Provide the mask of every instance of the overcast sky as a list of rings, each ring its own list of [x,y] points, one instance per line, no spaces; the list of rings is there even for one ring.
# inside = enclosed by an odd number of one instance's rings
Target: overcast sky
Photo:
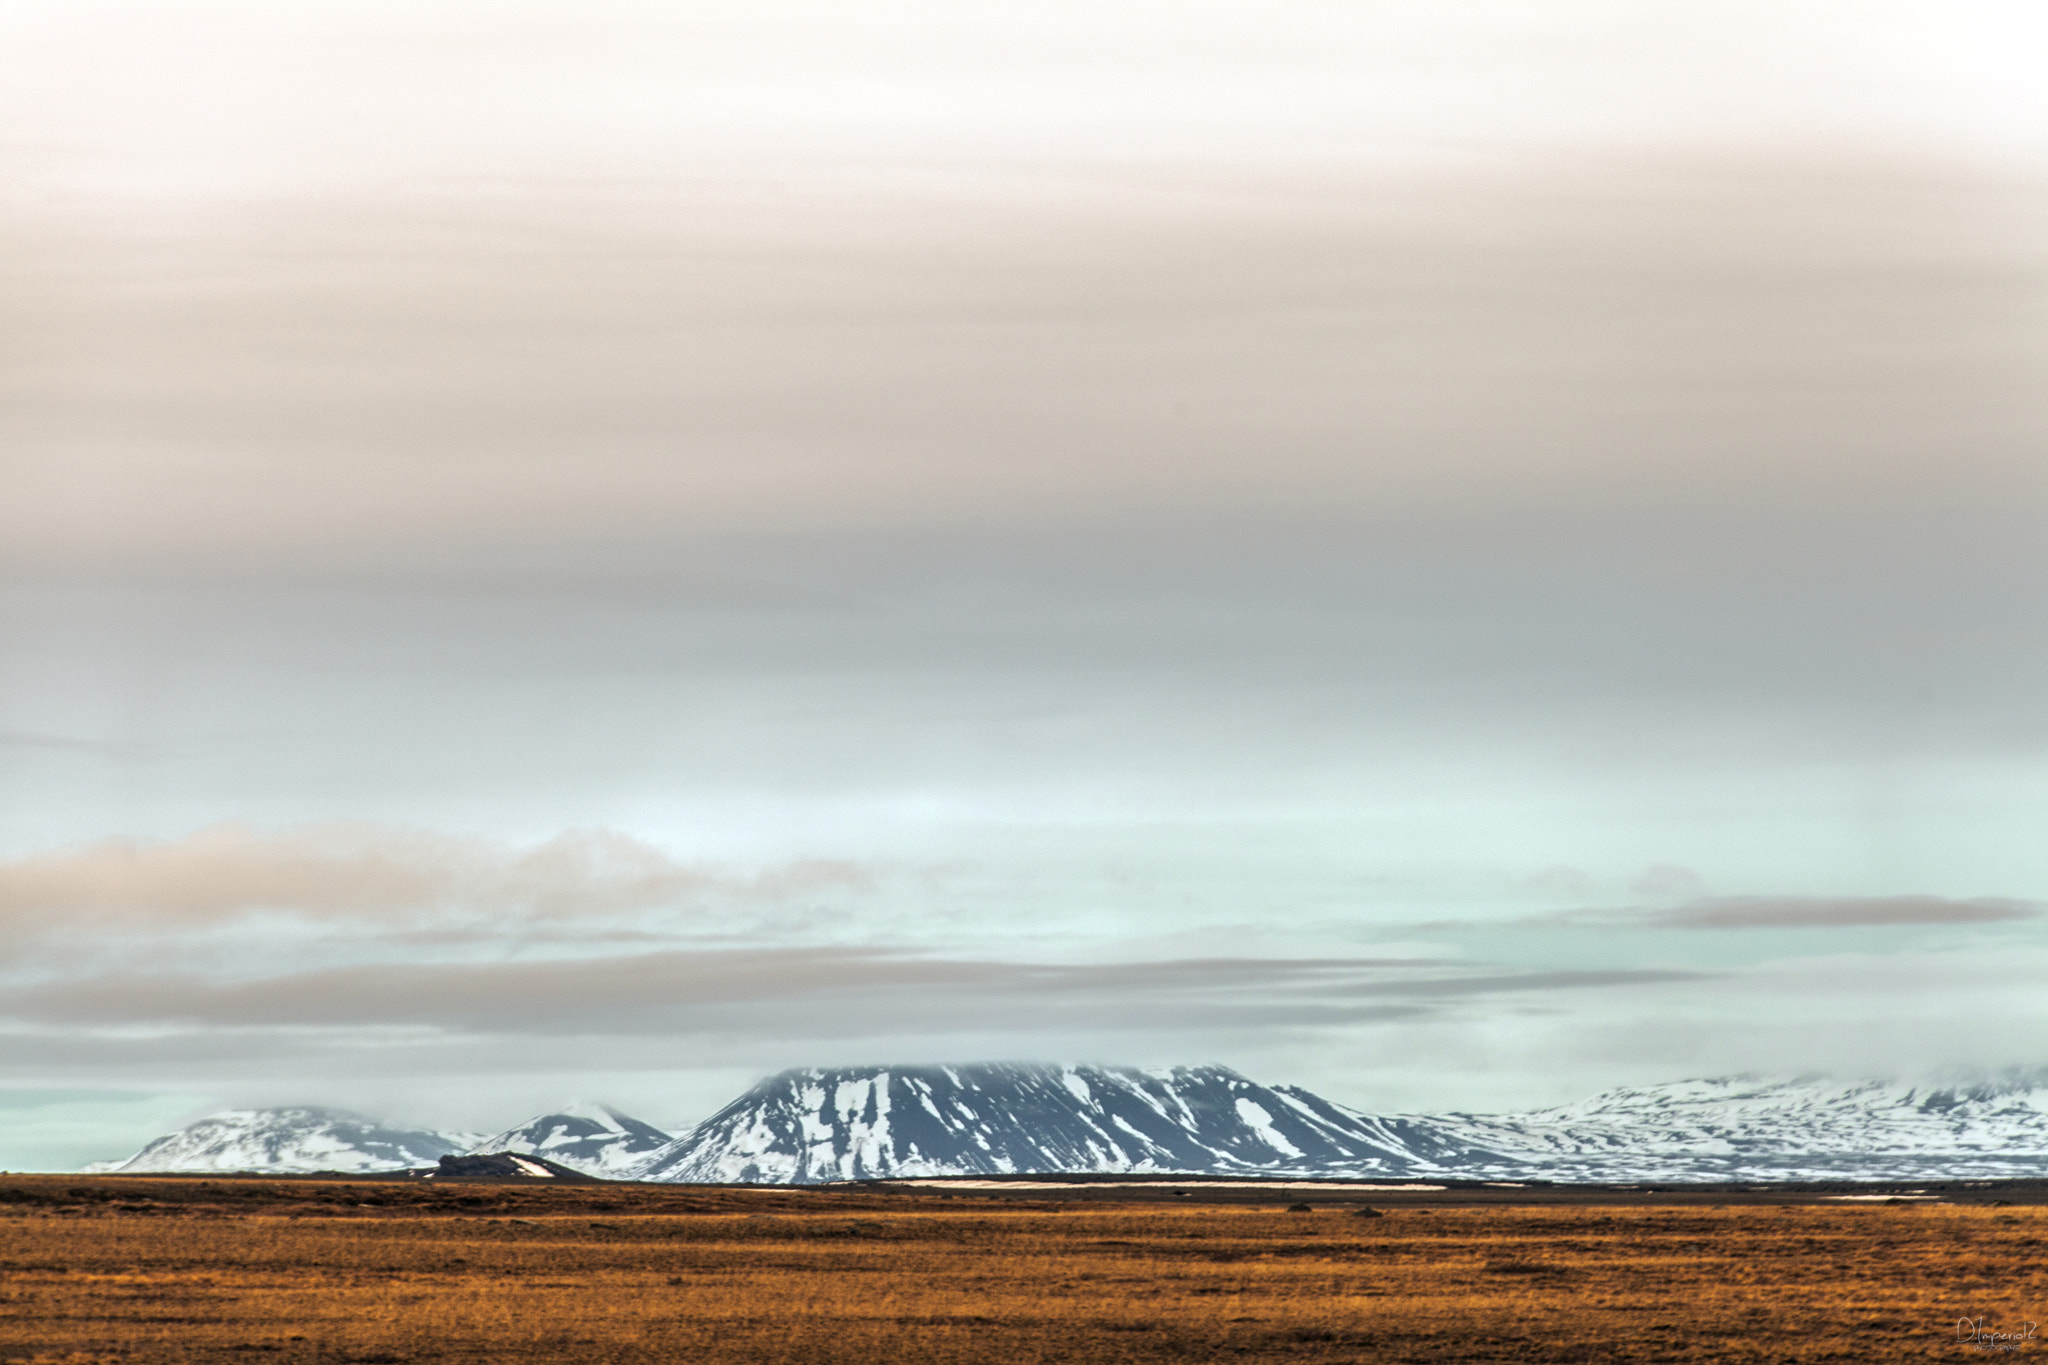
[[[2048,18],[2021,3],[1412,3],[116,4],[15,2],[0,23],[0,1166],[82,1163],[229,1103],[332,1102],[407,1121],[494,1129],[577,1096],[681,1126],[782,1065],[1020,1059],[1231,1064],[1368,1110],[1523,1107],[1629,1083],[1744,1070],[1914,1074],[2048,1062],[2048,220]]]

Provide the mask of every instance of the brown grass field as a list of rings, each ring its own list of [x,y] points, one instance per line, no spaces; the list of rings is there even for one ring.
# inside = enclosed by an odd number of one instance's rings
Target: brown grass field
[[[2043,1314],[2045,1208],[1966,1202],[1909,1205],[1392,1202],[1379,1218],[1333,1203],[1294,1213],[1277,1203],[1071,1201],[862,1189],[788,1191],[604,1185],[551,1187],[339,1181],[50,1176],[0,1178],[0,1362],[490,1362],[889,1362],[893,1365],[1029,1365],[1036,1362],[1877,1361],[1983,1357],[1980,1345],[1957,1342],[1959,1318],[2008,1332]]]

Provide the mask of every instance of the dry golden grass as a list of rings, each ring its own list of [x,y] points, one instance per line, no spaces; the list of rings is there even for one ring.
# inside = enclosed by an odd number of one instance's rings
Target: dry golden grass
[[[1954,1340],[1959,1317],[2011,1328],[2046,1307],[2041,1243],[2048,1209],[1980,1207],[1401,1207],[1380,1218],[1206,1205],[1028,1204],[888,1193],[399,1186],[364,1183],[147,1181],[58,1177],[0,1180],[0,1361],[241,1362],[882,1362],[923,1365],[1200,1361],[1878,1361],[1978,1354]]]

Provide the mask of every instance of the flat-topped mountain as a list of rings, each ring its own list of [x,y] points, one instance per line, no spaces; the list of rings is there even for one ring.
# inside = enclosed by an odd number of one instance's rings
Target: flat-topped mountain
[[[1408,1153],[1387,1144],[1356,1116],[1303,1090],[1263,1087],[1220,1065],[1146,1071],[1121,1067],[984,1064],[980,1065],[789,1070],[762,1082],[648,1160],[637,1173],[639,1179],[686,1182],[808,1183],[865,1178],[1046,1172],[1404,1172],[1414,1163]]]

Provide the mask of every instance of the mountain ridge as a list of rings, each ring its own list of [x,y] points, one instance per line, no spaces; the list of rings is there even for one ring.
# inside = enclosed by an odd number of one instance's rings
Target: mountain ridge
[[[587,1174],[603,1178],[625,1178],[638,1169],[654,1151],[674,1141],[675,1136],[609,1106],[575,1101],[551,1113],[538,1115],[513,1128],[479,1140],[467,1150],[468,1156],[507,1153],[542,1157]]]
[[[153,1141],[132,1157],[87,1168],[128,1172],[173,1170],[366,1171],[430,1166],[442,1156],[523,1152],[602,1178],[680,1182],[797,1184],[847,1180],[1042,1173],[1161,1173],[1318,1178],[1541,1180],[1571,1182],[1984,1179],[2048,1176],[2048,1068],[1944,1083],[1737,1076],[1614,1088],[1569,1104],[1515,1113],[1373,1114],[1334,1102],[1295,1086],[1264,1086],[1222,1066],[1143,1068],[984,1062],[951,1066],[800,1068],[770,1076],[678,1136],[603,1105],[571,1105],[488,1137],[395,1127],[340,1110],[230,1110]]]
[[[1612,1089],[1578,1102],[1520,1114],[1416,1116],[1415,1124],[1468,1150],[1465,1166],[1483,1178],[1502,1176],[1602,1182],[1644,1179],[1826,1179],[2007,1178],[2048,1173],[2048,1071],[2028,1070],[1950,1083],[1732,1076]]]

